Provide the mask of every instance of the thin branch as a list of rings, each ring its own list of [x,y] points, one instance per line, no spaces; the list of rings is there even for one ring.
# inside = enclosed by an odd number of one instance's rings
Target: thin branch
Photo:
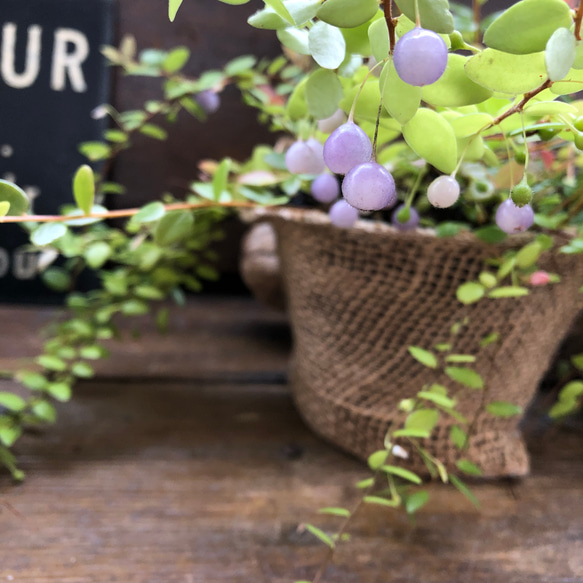
[[[142,209],[138,208],[131,208],[98,213],[94,213],[83,215],[37,215],[7,216],[0,219],[0,224],[5,223],[21,223],[32,222],[36,223],[63,222],[73,221],[87,219],[111,219],[132,217]],[[255,203],[243,201],[241,202],[230,202],[222,203],[210,201],[206,202],[186,203],[176,203],[164,205],[165,211],[184,210],[191,210],[216,207],[223,208],[256,208],[260,206]]]
[[[396,43],[395,22],[392,15],[392,0],[384,0],[383,3],[385,19],[386,21],[389,33],[389,40],[390,46],[389,53],[392,54]]]
[[[581,39],[581,27],[583,19],[583,0],[580,1],[575,17],[574,21],[575,25],[575,29],[574,31],[576,39],[580,41]]]

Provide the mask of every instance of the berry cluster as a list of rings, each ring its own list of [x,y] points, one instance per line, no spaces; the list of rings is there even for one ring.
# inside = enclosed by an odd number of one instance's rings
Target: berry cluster
[[[286,164],[289,171],[294,174],[314,176],[311,192],[316,201],[331,206],[329,212],[331,222],[336,226],[346,228],[355,224],[360,211],[369,212],[393,208],[398,200],[394,178],[384,166],[376,162],[370,137],[352,120],[352,115],[347,119],[342,110],[337,110],[332,116],[318,122],[318,130],[329,135],[323,147],[315,138],[295,142],[287,151]],[[433,31],[416,27],[398,39],[392,56],[395,69],[401,80],[412,86],[420,87],[432,84],[439,80],[446,72],[448,61],[448,49],[442,37]],[[534,213],[529,203],[533,193],[526,183],[521,183],[513,189],[511,198],[501,203],[496,214],[496,224],[505,232],[510,234],[527,230],[534,223]],[[452,207],[460,198],[460,186],[454,174],[443,175],[435,179],[427,188],[427,199],[432,206],[441,209]],[[394,211],[391,222],[396,229],[403,231],[416,229],[421,221],[418,213],[409,200]],[[344,175],[341,189],[337,178],[333,174]],[[338,201],[341,190],[344,199]]]

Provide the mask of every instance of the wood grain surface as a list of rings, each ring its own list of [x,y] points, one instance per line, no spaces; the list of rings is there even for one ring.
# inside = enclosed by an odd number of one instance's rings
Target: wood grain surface
[[[284,382],[290,336],[280,318],[244,300],[235,301],[201,300],[173,318],[176,334],[160,340],[155,335],[144,335],[141,341],[119,349],[98,379],[80,385],[72,403],[60,406],[59,424],[23,438],[17,450],[28,478],[22,486],[13,486],[4,474],[0,478],[0,581],[36,583],[285,583],[312,578],[326,549],[300,526],[310,520],[331,533],[338,518],[317,516],[314,511],[325,505],[351,505],[356,499],[353,484],[367,474],[361,464],[313,436],[298,416]],[[432,500],[412,526],[401,513],[368,507],[354,523],[352,542],[342,545],[323,581],[330,583],[576,583],[583,582],[583,434],[574,427],[535,445],[532,476],[520,483],[487,483],[474,486],[483,508],[478,514],[457,492],[440,485],[430,486]],[[3,334],[0,344],[3,361],[33,354],[39,324],[50,318],[48,311],[1,311]]]

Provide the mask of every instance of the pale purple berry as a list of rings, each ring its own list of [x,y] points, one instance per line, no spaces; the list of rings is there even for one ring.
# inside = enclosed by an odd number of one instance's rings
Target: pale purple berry
[[[446,68],[448,59],[448,49],[443,39],[435,32],[417,27],[401,37],[396,44],[394,51],[394,65],[397,73],[404,82],[414,86],[424,86],[436,82],[443,74]]]
[[[427,192],[427,196],[430,204],[437,208],[447,208],[456,203],[460,195],[460,186],[456,179],[451,176],[443,175],[434,180],[429,186]]]
[[[340,191],[340,186],[338,180],[335,176],[328,174],[322,174],[313,181],[311,187],[311,193],[315,200],[321,203],[326,204],[332,203],[339,197]]]
[[[355,166],[346,176],[342,185],[342,190],[344,197],[349,204],[362,211],[368,211],[379,210],[394,206],[397,201],[395,182],[390,172],[376,162],[368,162]]]
[[[339,127],[346,122],[346,114],[339,108],[333,115],[328,118],[318,121],[318,130],[323,133],[330,134]]]
[[[419,225],[420,218],[416,209],[412,207],[409,208],[408,218],[401,223],[402,216],[407,214],[405,210],[408,207],[404,204],[396,208],[392,215],[391,222],[396,229],[400,231],[407,231],[416,229]]]
[[[215,92],[211,90],[204,90],[196,95],[195,98],[196,101],[199,105],[207,114],[211,114],[215,112],[219,109],[220,105],[220,99],[219,95]]]
[[[324,159],[326,164],[331,171],[337,174],[346,174],[357,165],[367,162],[371,159],[372,153],[372,145],[370,140],[364,131],[352,122],[349,121],[336,129],[327,139],[324,146]]]
[[[339,200],[329,209],[329,217],[332,224],[338,227],[345,228],[350,228],[355,224],[359,216],[358,210],[353,207],[344,200]]]
[[[323,149],[321,144],[315,140],[311,139],[305,142],[303,141],[296,141],[288,150],[285,158],[287,169],[293,174],[306,174],[315,175],[320,174],[325,170],[325,166],[322,151]]]
[[[498,207],[495,219],[498,226],[501,230],[508,234],[512,234],[522,232],[531,227],[534,222],[534,212],[530,204],[526,204],[519,208],[511,199],[507,199]]]

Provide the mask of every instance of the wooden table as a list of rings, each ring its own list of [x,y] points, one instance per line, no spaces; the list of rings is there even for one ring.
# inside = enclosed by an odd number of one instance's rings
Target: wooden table
[[[331,532],[339,519],[315,515],[315,510],[325,505],[350,505],[356,498],[353,484],[368,474],[361,464],[313,436],[298,416],[284,382],[290,335],[283,319],[244,299],[200,299],[181,312],[172,312],[172,334],[163,338],[147,330],[142,339],[114,347],[114,357],[100,368],[99,379],[79,385],[74,401],[61,407],[58,425],[24,437],[17,450],[28,479],[22,486],[13,486],[5,475],[0,476],[0,499],[8,503],[0,512],[0,581],[39,583],[285,583],[313,577],[326,549],[299,525],[308,520]],[[533,476],[511,488],[506,482],[474,486],[483,508],[480,514],[448,486],[431,485],[432,501],[419,515],[415,527],[402,514],[376,507],[365,509],[352,530],[353,540],[341,546],[323,581],[330,583],[583,583],[583,435],[574,429],[560,433],[533,452]],[[0,368],[21,356],[34,355],[39,325],[51,317],[50,310],[0,310],[3,335]]]

